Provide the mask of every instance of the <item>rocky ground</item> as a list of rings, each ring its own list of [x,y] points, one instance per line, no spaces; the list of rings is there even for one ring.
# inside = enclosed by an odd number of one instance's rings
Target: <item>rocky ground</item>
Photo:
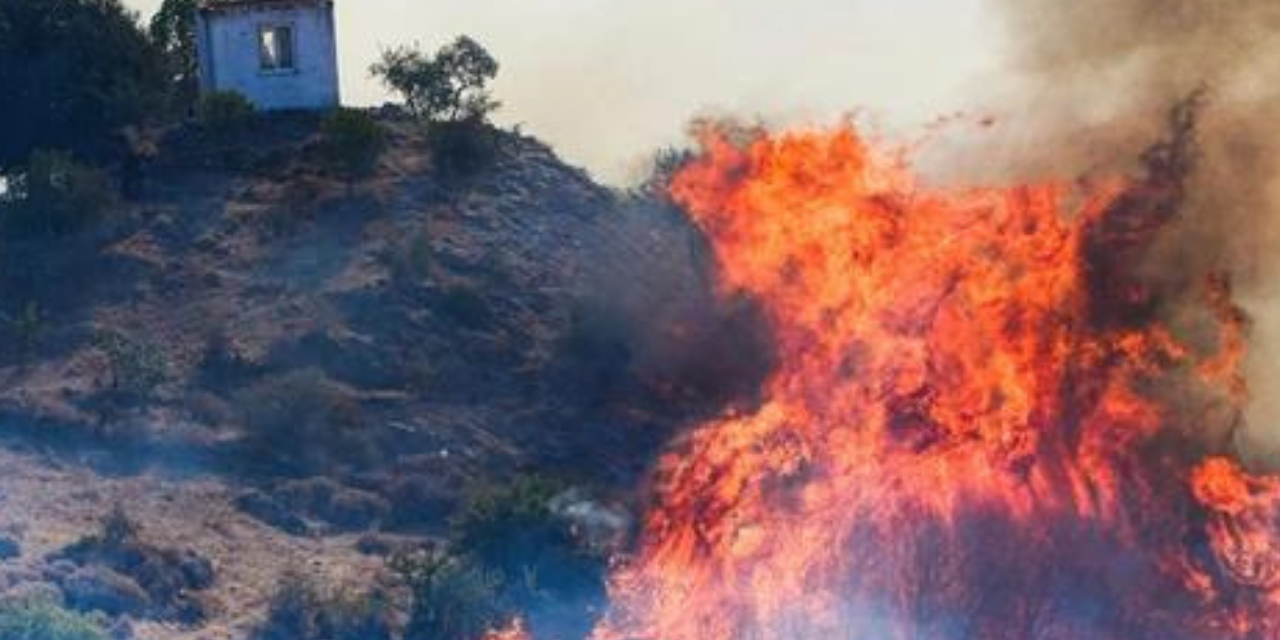
[[[49,588],[114,598],[124,593],[109,580],[87,581],[58,554],[95,531],[118,504],[140,528],[140,555],[161,566],[209,563],[214,578],[195,595],[207,618],[197,623],[141,621],[146,615],[119,615],[142,640],[240,640],[262,622],[275,583],[291,568],[323,575],[326,582],[368,583],[383,561],[356,548],[418,543],[436,538],[470,490],[527,473],[545,474],[625,500],[655,452],[680,426],[745,396],[766,366],[758,320],[750,304],[715,300],[698,236],[669,205],[603,188],[532,138],[496,131],[496,153],[483,170],[461,177],[442,174],[421,129],[393,116],[383,117],[391,145],[372,177],[347,183],[317,166],[315,119],[293,116],[263,120],[239,139],[214,145],[182,129],[165,135],[141,201],[119,204],[97,230],[53,245],[9,246],[0,258],[0,333],[0,532],[21,551],[0,565],[4,591]]]
[[[360,535],[293,536],[241,512],[234,504],[240,491],[218,476],[198,471],[169,469],[162,465],[124,472],[112,468],[106,452],[64,452],[9,441],[0,450],[0,533],[18,546],[18,555],[0,564],[0,583],[5,591],[42,589],[56,590],[49,560],[61,550],[98,530],[101,522],[117,504],[141,524],[141,535],[151,544],[190,551],[210,560],[217,577],[203,595],[210,619],[197,625],[129,619],[128,625],[139,640],[230,640],[248,637],[262,621],[279,577],[289,569],[367,585],[382,563],[380,558],[362,554],[356,549]]]

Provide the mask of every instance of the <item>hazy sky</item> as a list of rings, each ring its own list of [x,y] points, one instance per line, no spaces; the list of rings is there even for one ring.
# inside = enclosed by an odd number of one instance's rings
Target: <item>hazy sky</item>
[[[477,37],[504,65],[496,89],[504,105],[500,121],[518,124],[552,144],[565,157],[607,180],[622,181],[654,147],[677,140],[690,117],[706,112],[803,120],[829,118],[854,108],[867,108],[890,124],[914,125],[957,109],[998,70],[999,26],[978,0],[402,0],[336,0],[344,100],[350,104],[380,104],[388,96],[366,70],[382,48],[415,41],[432,50],[461,32]],[[162,0],[123,0],[148,19]]]

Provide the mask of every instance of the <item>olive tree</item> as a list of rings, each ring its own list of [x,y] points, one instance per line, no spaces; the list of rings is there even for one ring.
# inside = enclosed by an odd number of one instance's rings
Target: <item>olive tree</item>
[[[493,98],[487,84],[496,77],[500,64],[484,47],[470,37],[461,36],[437,51],[434,56],[428,55],[416,47],[403,46],[384,51],[380,60],[371,67],[371,73],[382,80],[385,85],[402,96],[407,106],[416,116],[433,121],[457,122],[466,121],[483,121],[501,105]]]

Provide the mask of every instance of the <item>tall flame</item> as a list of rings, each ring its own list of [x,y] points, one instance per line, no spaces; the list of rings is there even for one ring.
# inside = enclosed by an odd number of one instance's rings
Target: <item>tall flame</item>
[[[1189,378],[1205,393],[1239,403],[1245,391],[1237,373],[1243,321],[1222,278],[1207,278],[1205,312],[1222,326],[1212,354],[1188,347],[1160,322],[1155,297],[1134,273],[1146,247],[1176,213],[1188,164],[1186,125],[1145,156],[1145,176],[1083,187],[1051,182],[1000,188],[932,188],[914,178],[905,152],[878,148],[849,126],[740,140],[716,131],[705,135],[703,155],[675,178],[670,190],[711,240],[725,292],[746,292],[761,301],[780,354],[758,410],[704,424],[661,461],[655,475],[655,505],[647,517],[638,555],[613,577],[611,613],[595,633],[598,640],[833,640],[906,639],[1187,640],[1280,638],[1280,479],[1251,476],[1203,437],[1186,390]]]

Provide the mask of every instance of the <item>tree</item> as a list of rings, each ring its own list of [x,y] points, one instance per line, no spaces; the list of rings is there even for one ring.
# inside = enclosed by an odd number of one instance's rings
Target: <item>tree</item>
[[[121,126],[139,121],[155,107],[165,87],[162,59],[131,13],[116,0],[0,0],[0,109],[0,168],[22,163],[35,148],[55,148],[86,156],[99,155],[108,148],[112,133]]]
[[[418,48],[403,46],[383,52],[380,60],[371,67],[371,73],[380,78],[386,86],[402,96],[410,110],[417,116],[433,121],[457,122],[468,121],[483,121],[501,105],[493,99],[487,85],[499,72],[499,64],[484,47],[470,37],[460,36],[452,43],[442,48],[433,56],[428,56]]]
[[[173,96],[179,105],[189,105],[195,102],[198,91],[198,69],[195,39],[195,14],[197,10],[197,0],[165,0],[150,22],[149,31],[152,42],[165,53],[167,69],[173,90]]]
[[[71,235],[89,227],[98,220],[111,203],[113,195],[107,179],[100,171],[77,162],[64,152],[37,150],[31,154],[29,162],[8,175],[9,189],[0,199],[0,234],[9,239],[55,238]]]

